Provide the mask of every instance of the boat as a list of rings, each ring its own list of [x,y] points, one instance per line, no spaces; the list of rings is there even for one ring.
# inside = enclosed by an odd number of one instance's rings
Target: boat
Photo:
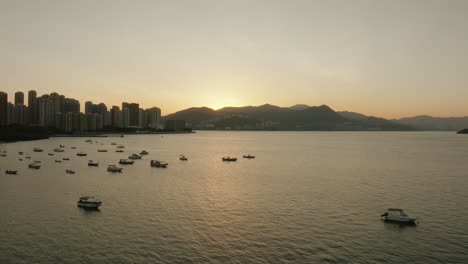
[[[23,152],[18,152],[19,155],[23,155]]]
[[[43,152],[43,149],[38,148],[34,148],[33,151],[36,152]]]
[[[48,153],[49,156],[54,156],[54,153]]]
[[[102,205],[102,202],[98,200],[94,197],[90,196],[82,196],[84,197],[80,197],[79,201],[77,203],[78,207],[93,209],[98,209],[98,207]]]
[[[34,163],[41,163],[41,161],[34,161]]]
[[[23,161],[23,159],[21,158],[19,158],[19,161]]]
[[[60,148],[56,148],[52,151],[57,152],[64,152],[64,150]]]
[[[56,163],[58,163],[62,162],[62,160],[55,160]]]
[[[181,155],[179,159],[179,160],[184,161],[188,161],[188,158],[186,156],[182,155]]]
[[[122,145],[118,145],[117,148],[121,149],[126,147]]]
[[[403,209],[395,208],[389,208],[385,213],[381,215],[381,219],[385,221],[396,222],[410,224],[417,224],[418,222],[417,217],[407,215],[404,211]]]
[[[122,134],[119,136],[122,138],[125,136]]]
[[[32,157],[30,156],[25,156],[26,159],[30,159]]]
[[[114,165],[108,165],[107,171],[112,172],[122,172],[123,168],[118,167]]]
[[[71,149],[76,149],[76,147],[71,147]]]
[[[68,169],[67,168],[66,173],[71,174],[75,174],[75,171],[71,170],[72,169]]]
[[[132,160],[124,159],[120,159],[119,164],[123,164],[128,165],[134,164],[134,161]]]
[[[12,170],[6,170],[5,173],[8,174],[17,174],[18,171]]]
[[[4,157],[8,156],[5,154],[0,154],[0,156]]]
[[[63,160],[70,160],[70,158],[64,157]]]
[[[103,149],[99,149],[98,152],[107,152],[107,150]]]
[[[117,143],[113,142],[112,141],[111,145],[117,145]]]
[[[80,156],[87,156],[87,154],[83,152],[79,152],[75,155]]]
[[[29,163],[28,168],[36,169],[40,169],[41,165],[41,164],[35,162],[30,164]]]
[[[145,150],[142,151],[138,154],[143,155],[148,155],[149,153]]]
[[[142,156],[135,154],[133,154],[127,157],[130,159],[141,159],[142,157]]]
[[[89,166],[99,166],[99,162],[94,162],[96,161],[89,160],[88,165]]]
[[[150,165],[151,167],[155,167],[166,168],[168,165],[168,163],[166,162],[155,160],[151,160]]]
[[[237,158],[226,156],[228,157],[224,157],[223,156],[222,161],[226,161],[230,162],[237,161]]]
[[[255,157],[255,156],[248,154],[250,155],[243,155],[243,158],[250,159],[254,159]]]
[[[66,147],[63,145],[58,146],[61,148],[62,148]]]
[[[87,139],[86,141],[85,139],[85,142],[92,143],[92,140],[91,139]]]
[[[116,150],[116,152],[120,152],[121,153],[125,151],[118,149],[120,150]]]

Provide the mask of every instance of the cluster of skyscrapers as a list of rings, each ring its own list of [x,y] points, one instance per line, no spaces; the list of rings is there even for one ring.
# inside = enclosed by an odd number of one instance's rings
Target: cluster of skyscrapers
[[[8,102],[8,94],[4,92],[0,92],[0,126],[15,124],[46,127],[55,128],[67,132],[83,132],[101,130],[104,128],[127,128],[158,129],[162,128],[161,117],[161,110],[156,107],[145,109],[140,108],[138,103],[122,103],[122,107],[114,106],[109,110],[104,103],[94,104],[90,101],[85,103],[84,113],[80,111],[80,103],[78,100],[66,97],[57,93],[46,94],[38,97],[36,91],[32,90],[28,92],[28,104],[25,106],[25,97],[23,92],[16,92],[14,96],[14,103]]]

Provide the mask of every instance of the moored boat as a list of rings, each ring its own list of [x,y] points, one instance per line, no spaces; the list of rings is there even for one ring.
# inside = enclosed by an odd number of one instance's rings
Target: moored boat
[[[121,153],[124,152],[123,150],[119,149],[115,151]]]
[[[118,167],[114,165],[108,165],[107,171],[112,172],[122,172],[123,168]]]
[[[98,152],[107,152],[107,150],[105,149],[99,149]]]
[[[87,156],[87,154],[83,152],[79,152],[75,155],[80,156]]]
[[[148,155],[149,153],[145,150],[142,151],[138,154],[143,155]]]
[[[89,166],[97,166],[95,167],[99,166],[99,162],[95,162],[95,161],[89,160],[88,165]]]
[[[150,165],[151,167],[155,167],[166,168],[168,165],[168,163],[163,161],[153,160],[151,160]]]
[[[135,154],[133,154],[127,157],[130,159],[134,159],[132,160],[137,159],[141,159],[142,157],[142,156]]]
[[[134,161],[132,160],[124,159],[120,159],[119,164],[129,165],[134,164]]]
[[[63,152],[65,151],[61,148],[56,148],[55,147],[54,152]]]
[[[122,145],[118,145],[117,148],[121,149],[126,147]]]
[[[66,172],[68,174],[75,174],[75,171],[70,169],[67,169]]]
[[[70,158],[66,157],[64,157],[63,160],[70,160]]]
[[[80,197],[79,201],[77,203],[78,206],[83,208],[96,209],[103,204],[102,203],[102,202],[98,200],[94,197],[90,196],[82,196],[84,197]]]
[[[182,155],[179,157],[179,160],[184,161],[188,161],[188,158],[186,156]]]
[[[226,156],[228,157],[224,157],[223,156],[222,161],[232,162],[237,161],[237,158],[233,157]]]
[[[55,160],[56,163],[58,163],[62,162],[62,160]]]
[[[248,154],[250,155],[243,155],[243,158],[250,159],[254,159],[255,157],[255,156]]]
[[[5,173],[8,174],[16,174],[19,172],[15,170],[6,170]]]
[[[41,165],[41,164],[35,162],[30,164],[29,163],[28,168],[36,169],[40,169]]]
[[[54,153],[48,153],[49,156],[54,156]]]
[[[43,152],[43,149],[39,148],[34,148],[33,151],[36,152]]]

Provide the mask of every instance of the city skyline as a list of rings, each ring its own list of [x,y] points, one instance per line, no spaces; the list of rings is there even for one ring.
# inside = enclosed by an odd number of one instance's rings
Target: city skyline
[[[217,109],[226,106],[260,105],[268,103],[285,107],[300,103],[311,105],[327,105],[337,110],[346,110],[390,119],[418,115],[447,116],[468,116],[468,107],[464,100],[468,95],[468,80],[464,71],[468,66],[468,33],[466,33],[468,2],[459,0],[447,1],[434,0],[396,1],[273,1],[203,1],[195,3],[190,1],[79,1],[3,1],[0,5],[0,28],[5,40],[0,43],[0,53],[2,57],[0,87],[10,95],[19,90],[40,90],[48,93],[59,91],[83,102],[91,99],[109,105],[117,105],[124,97],[128,101],[139,102],[144,108],[156,104],[165,110],[165,115],[190,107],[206,106]]]

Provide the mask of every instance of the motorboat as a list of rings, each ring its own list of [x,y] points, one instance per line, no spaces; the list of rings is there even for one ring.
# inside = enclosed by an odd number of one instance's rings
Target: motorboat
[[[33,151],[36,152],[43,152],[43,149],[39,148],[34,148]]]
[[[61,148],[65,148],[65,146],[63,145],[58,146]]]
[[[71,149],[76,149],[76,147],[71,147]]]
[[[79,152],[75,155],[80,156],[87,156],[87,154],[83,152]]]
[[[56,163],[58,163],[62,162],[62,160],[55,160]]]
[[[122,172],[123,168],[118,167],[114,165],[108,165],[107,171],[112,172]]]
[[[120,159],[119,164],[129,165],[134,164],[134,161],[132,160],[124,159]]]
[[[255,156],[248,154],[250,155],[243,155],[243,158],[250,159],[254,159],[255,157]]]
[[[25,156],[26,159],[30,159],[32,157],[30,156]]]
[[[232,162],[237,161],[237,158],[233,157],[226,156],[228,157],[224,157],[223,156],[222,161]]]
[[[54,152],[64,152],[64,150],[60,148],[56,148],[55,147]]]
[[[19,172],[15,170],[6,170],[5,173],[8,174],[16,174]]]
[[[111,145],[117,145],[117,143],[113,142],[112,141]]]
[[[166,162],[155,160],[151,160],[150,165],[151,167],[155,167],[166,168],[168,165],[168,163]]]
[[[95,161],[89,160],[88,165],[89,166],[97,166],[95,167],[99,166],[99,162],[95,162]]]
[[[19,158],[19,161],[23,161],[23,159],[21,158]]]
[[[6,154],[0,154],[0,156],[5,157],[8,155]]]
[[[54,156],[54,153],[48,153],[49,156]]]
[[[34,163],[41,163],[41,161],[34,161]]]
[[[126,147],[122,145],[118,145],[117,148],[121,149]]]
[[[41,166],[42,165],[36,162],[30,164],[29,163],[28,168],[36,169],[40,169]]]
[[[77,203],[78,207],[93,209],[98,209],[98,207],[102,205],[102,202],[98,200],[94,197],[90,196],[82,196],[84,197],[80,197],[79,201]]]
[[[142,151],[138,154],[143,155],[148,155],[149,153],[145,150]]]
[[[18,152],[19,155],[23,155],[23,152]]]
[[[92,140],[91,139],[87,139],[86,141],[85,139],[85,142],[90,143],[92,143]]]
[[[125,136],[122,134],[119,136],[122,138]]]
[[[133,160],[137,159],[141,159],[142,157],[142,156],[135,154],[133,154],[127,157],[130,159],[134,159]]]
[[[418,222],[417,217],[407,215],[404,211],[403,209],[395,208],[389,208],[385,213],[381,215],[381,219],[385,221],[397,222],[402,223],[413,224],[417,224]]]
[[[124,152],[123,150],[119,149],[115,151],[121,153]]]
[[[64,157],[63,160],[70,160],[70,158]]]
[[[67,169],[66,172],[68,174],[75,174],[75,171],[70,169]]]
[[[184,161],[188,161],[188,158],[186,156],[182,155],[181,155],[179,159],[179,160]]]
[[[107,152],[107,150],[105,149],[99,149],[98,152]]]

